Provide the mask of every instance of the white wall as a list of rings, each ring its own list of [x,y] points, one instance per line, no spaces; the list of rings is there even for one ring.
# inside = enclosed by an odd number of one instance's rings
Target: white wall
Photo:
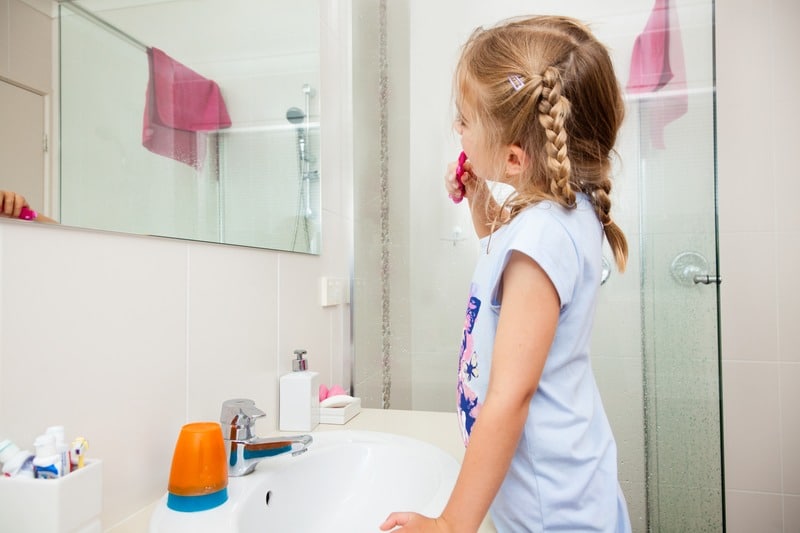
[[[0,435],[27,447],[47,425],[64,424],[69,437],[84,436],[90,441],[89,455],[104,460],[104,527],[111,527],[165,493],[174,441],[183,422],[218,419],[221,401],[233,397],[251,397],[268,415],[257,427],[263,435],[276,429],[278,375],[288,371],[293,348],[307,348],[311,367],[321,372],[322,383],[349,385],[349,307],[319,307],[318,279],[322,276],[348,277],[352,227],[349,179],[349,156],[339,148],[348,146],[348,97],[332,83],[319,93],[331,111],[325,134],[338,141],[323,143],[323,158],[327,168],[322,200],[325,224],[321,256],[313,256],[41,225],[6,219],[0,219]],[[324,9],[323,77],[329,78],[347,70],[338,12]],[[0,0],[0,13],[6,15],[6,1]],[[28,9],[24,4],[11,0],[15,8]],[[0,43],[9,43],[8,36],[0,33]],[[9,27],[0,22],[0,32]]]
[[[717,3],[718,146],[719,150],[720,246],[723,281],[721,288],[726,481],[729,533],[800,531],[800,330],[800,212],[797,208],[796,188],[800,174],[794,155],[800,145],[800,107],[795,90],[800,82],[800,36],[796,24],[800,17],[800,4],[794,0],[733,0]]]

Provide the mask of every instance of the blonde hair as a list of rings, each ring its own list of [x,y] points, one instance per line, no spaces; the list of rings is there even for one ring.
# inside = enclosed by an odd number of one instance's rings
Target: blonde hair
[[[565,17],[541,16],[523,19],[511,19],[489,29],[478,28],[464,46],[454,79],[457,106],[469,110],[471,125],[480,130],[486,154],[502,154],[504,146],[515,145],[523,149],[531,162],[520,179],[512,184],[516,191],[504,204],[511,219],[525,207],[546,199],[568,208],[575,208],[577,190],[586,193],[601,223],[619,269],[624,270],[628,253],[627,242],[623,232],[611,218],[611,156],[624,115],[624,104],[608,51],[581,22]],[[505,172],[505,161],[492,161],[498,176]]]

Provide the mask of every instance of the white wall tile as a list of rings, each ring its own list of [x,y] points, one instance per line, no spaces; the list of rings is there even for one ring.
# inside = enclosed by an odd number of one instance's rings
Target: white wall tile
[[[723,374],[725,475],[726,489],[780,493],[782,488],[781,477],[780,423],[779,368],[778,363],[766,363],[723,361]]]
[[[342,307],[323,308],[320,303],[320,280],[324,273],[320,271],[320,257],[287,253],[279,255],[278,291],[278,322],[280,329],[276,368],[278,375],[291,371],[291,360],[295,349],[307,349],[309,369],[320,372],[320,383],[330,383],[330,345],[328,341],[331,328],[332,313],[341,312]]]
[[[780,395],[781,431],[781,449],[783,464],[783,493],[800,496],[800,416],[798,416],[798,406],[800,406],[800,363],[780,363]]]
[[[44,93],[52,93],[53,85],[51,78],[51,63],[50,59],[52,35],[51,18],[37,10],[18,0],[10,0],[9,7],[9,21],[8,70],[11,78]]]
[[[720,287],[721,301],[723,358],[727,360],[768,361],[777,361],[777,302],[776,249],[778,245],[774,233],[720,233],[720,259],[723,281]]]
[[[759,99],[759,105],[753,106],[745,104],[752,98],[752,85],[742,82],[742,71],[768,69],[774,52],[770,36],[769,9],[764,2],[749,0],[731,0],[723,4],[717,3],[715,8],[717,52],[716,60],[717,80],[717,118],[720,227],[723,232],[736,231],[758,232],[774,230],[775,177],[771,171],[771,144],[760,157],[753,157],[753,130],[749,125],[760,124],[763,129],[774,132],[776,111],[769,96]],[[754,203],[753,188],[757,183],[758,204],[764,211],[762,216],[742,216],[743,213],[753,213],[749,208]],[[765,32],[753,31],[755,21],[760,21],[759,27]]]
[[[14,0],[0,0],[0,75],[10,77],[9,68],[9,10],[10,8],[9,3]]]
[[[730,490],[726,492],[726,533],[789,533],[796,530],[785,529],[783,525],[782,510],[782,498],[780,494],[775,494]]]
[[[784,523],[784,533],[792,533],[800,531],[800,496],[784,494],[783,499]]]
[[[644,393],[642,383],[642,358],[602,357],[593,357],[592,364],[605,409],[617,444],[620,467],[619,475],[622,482],[631,483],[630,487],[644,486],[645,476],[644,409],[643,411]],[[645,496],[639,495],[640,500]]]
[[[780,232],[776,234],[778,244],[777,251],[777,336],[779,359],[783,362],[791,362],[800,363],[800,330],[797,326],[800,322],[800,275],[800,245],[800,222],[792,225],[790,231]]]
[[[452,350],[433,350],[429,351],[415,350],[411,357],[411,380],[413,384],[411,408],[416,409],[446,412],[456,412],[456,387],[458,363],[458,352],[456,348]]]
[[[230,398],[250,398],[268,415],[258,426],[268,429],[275,429],[277,419],[277,376],[275,363],[278,353],[278,260],[276,254],[257,249],[197,244],[190,247],[188,269],[188,309],[187,345],[188,421],[219,420],[221,403]]]

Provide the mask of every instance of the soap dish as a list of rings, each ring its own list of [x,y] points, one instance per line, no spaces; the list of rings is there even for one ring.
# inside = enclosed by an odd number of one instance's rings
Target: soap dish
[[[354,417],[360,412],[361,404],[361,398],[353,398],[353,400],[346,405],[339,407],[320,407],[320,423],[325,424],[344,424]]]

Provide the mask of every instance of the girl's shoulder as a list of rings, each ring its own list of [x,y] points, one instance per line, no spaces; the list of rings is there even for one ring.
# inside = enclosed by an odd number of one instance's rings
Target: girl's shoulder
[[[554,224],[561,225],[570,232],[577,230],[587,225],[598,226],[600,223],[591,201],[582,193],[577,193],[576,198],[576,206],[572,208],[566,208],[552,200],[544,200],[528,206],[519,212],[512,222],[516,221],[520,226],[534,223],[541,224]]]

